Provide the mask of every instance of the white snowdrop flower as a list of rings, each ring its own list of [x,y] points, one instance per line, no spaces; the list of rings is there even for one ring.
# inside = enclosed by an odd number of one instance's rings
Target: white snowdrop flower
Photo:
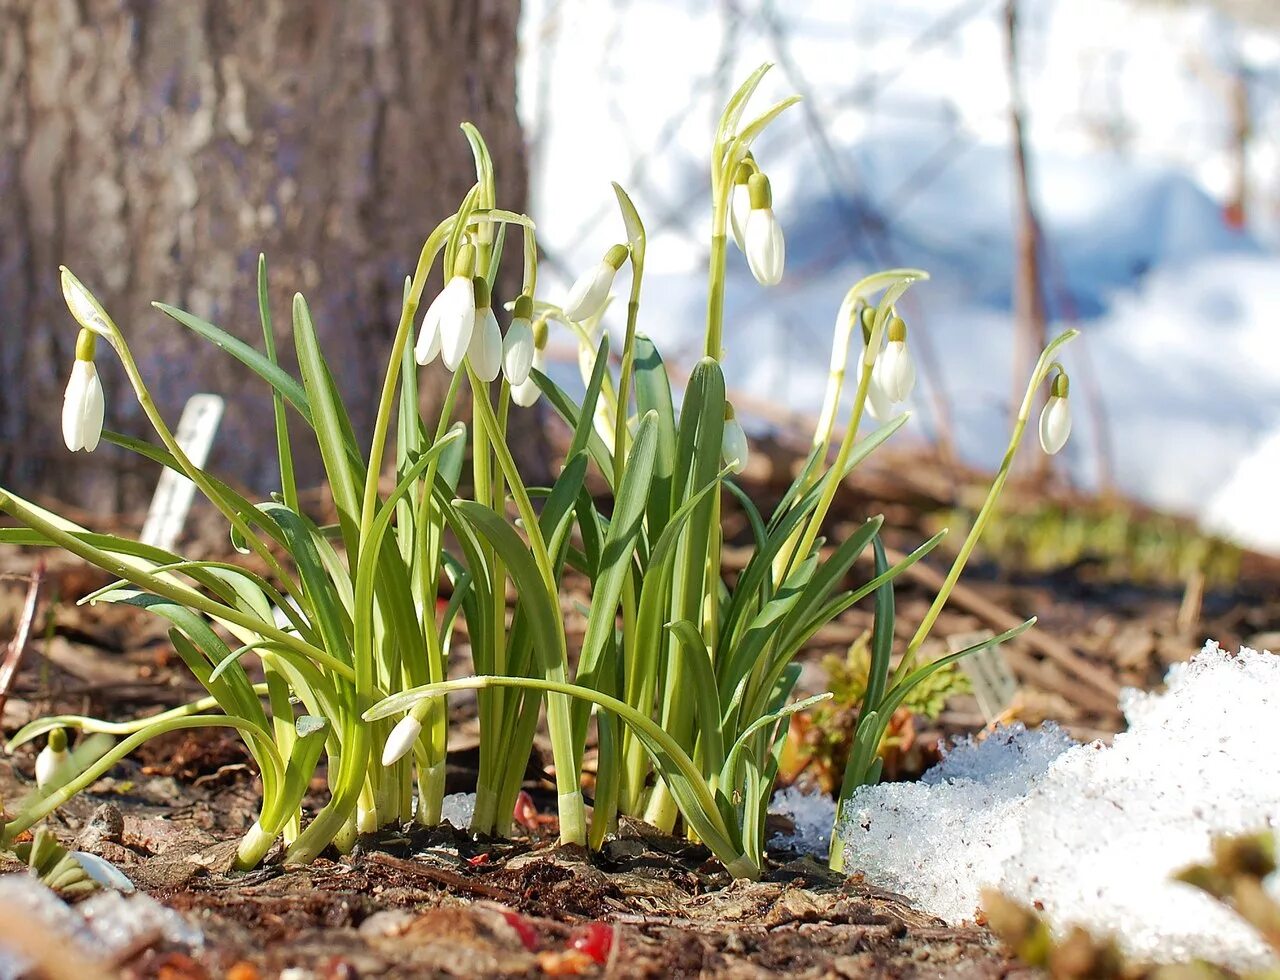
[[[916,373],[912,357],[906,343],[906,331],[905,324],[897,315],[890,319],[888,344],[877,360],[875,367],[880,389],[890,401],[896,403],[905,401],[910,395],[916,380]]]
[[[1069,383],[1066,374],[1060,372],[1054,379],[1050,397],[1047,401],[1041,414],[1039,428],[1040,443],[1044,451],[1050,455],[1058,453],[1064,446],[1071,432],[1072,423],[1068,401]]]
[[[521,295],[516,301],[513,317],[503,341],[502,369],[508,383],[513,387],[521,385],[528,379],[534,356],[534,334],[530,319],[532,308],[532,298],[527,295]]]
[[[751,207],[748,181],[754,170],[753,164],[745,160],[737,167],[730,195],[729,217],[731,235],[739,251],[745,251],[745,232]]]
[[[569,320],[580,322],[590,318],[604,308],[616,274],[629,253],[626,245],[614,245],[608,251],[600,263],[580,276],[572,286],[562,308],[565,315]]]
[[[745,469],[749,456],[749,448],[746,435],[731,405],[726,402],[725,407],[721,449],[721,456],[725,465],[730,467],[732,472],[741,473]]]
[[[768,286],[776,285],[782,278],[785,261],[785,244],[781,227],[773,212],[771,191],[768,179],[763,173],[755,173],[749,179],[750,210],[745,229],[744,251],[752,274],[760,284]]]
[[[46,745],[38,754],[35,765],[35,775],[38,788],[43,789],[55,786],[58,778],[70,760],[65,731],[59,727],[50,732]]]
[[[892,418],[894,414],[893,403],[881,386],[878,368],[878,364],[873,366],[871,378],[868,384],[865,405],[865,410],[872,419],[878,421],[886,421]],[[865,348],[859,356],[858,365],[858,377],[860,378],[864,367],[866,352]]]
[[[467,353],[467,359],[478,377],[485,382],[492,382],[501,370],[503,357],[503,341],[502,334],[492,307],[489,285],[484,277],[477,275],[474,279],[474,324]]]
[[[473,283],[475,263],[475,248],[469,243],[459,247],[452,274],[444,288],[428,308],[415,350],[415,358],[419,364],[429,363],[439,352],[448,370],[456,371],[467,353],[475,326],[477,306]]]
[[[546,367],[544,350],[547,338],[547,324],[545,319],[539,318],[532,327],[533,343],[532,368],[544,373]],[[525,381],[511,388],[511,400],[520,407],[529,407],[536,403],[541,393],[530,372]]]
[[[98,445],[102,430],[105,407],[104,395],[93,358],[96,344],[94,333],[82,328],[77,341],[76,357],[68,384],[65,391],[62,415],[62,429],[66,447],[73,452],[81,450],[92,452]]]
[[[88,292],[64,266],[61,270],[61,286],[65,302],[73,316],[82,328],[109,337],[110,333],[106,321]]]
[[[416,717],[414,712],[410,712],[394,727],[385,744],[381,759],[382,765],[388,767],[395,764],[410,751],[417,740],[422,730],[422,722]]]

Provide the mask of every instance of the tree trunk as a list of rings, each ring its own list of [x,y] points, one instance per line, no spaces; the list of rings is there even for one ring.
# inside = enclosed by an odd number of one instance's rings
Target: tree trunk
[[[257,254],[268,254],[273,312],[283,355],[291,359],[289,296],[304,291],[359,434],[368,432],[399,311],[403,277],[412,270],[424,237],[458,202],[474,179],[468,146],[456,126],[471,119],[489,140],[498,171],[499,205],[522,211],[527,183],[524,149],[515,109],[515,50],[519,0],[187,0],[0,0],[0,442],[0,480],[15,488],[95,505],[137,503],[134,492],[154,482],[154,467],[130,476],[128,455],[107,446],[88,457],[66,453],[59,434],[61,396],[72,362],[76,328],[61,299],[57,266],[65,263],[94,291],[128,336],[161,410],[173,425],[188,395],[209,390],[226,396],[229,404],[210,467],[262,491],[278,485],[268,390],[245,370],[147,305],[158,299],[186,309],[261,347],[253,276]],[[142,435],[146,423],[110,352],[100,347],[109,427]],[[299,476],[314,483],[322,474],[310,456]]]

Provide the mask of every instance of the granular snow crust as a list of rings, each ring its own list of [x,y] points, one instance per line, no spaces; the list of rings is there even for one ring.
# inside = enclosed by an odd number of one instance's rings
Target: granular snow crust
[[[846,845],[846,868],[863,871],[870,883],[907,895],[925,910],[953,923],[974,919],[983,887],[995,887],[1022,903],[1039,903],[1055,930],[1079,924],[1097,935],[1113,935],[1134,958],[1169,963],[1199,957],[1242,970],[1270,963],[1267,947],[1234,914],[1189,886],[1169,880],[1173,872],[1207,858],[1212,836],[1280,826],[1280,657],[1247,649],[1231,656],[1211,641],[1195,659],[1168,672],[1165,693],[1124,692],[1121,703],[1130,727],[1108,747],[1100,743],[1078,744],[1052,724],[1031,732],[1019,725],[1000,729],[981,741],[963,740],[919,782],[860,788],[839,832]]]

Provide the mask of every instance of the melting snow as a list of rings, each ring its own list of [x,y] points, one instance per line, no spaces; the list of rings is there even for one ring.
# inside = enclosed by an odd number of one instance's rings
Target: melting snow
[[[1280,825],[1280,657],[1247,649],[1230,656],[1211,641],[1195,659],[1170,671],[1165,693],[1127,692],[1121,700],[1130,728],[1111,745],[1077,744],[1053,725],[1031,732],[1019,726],[1000,730],[982,742],[963,741],[918,783],[886,784],[860,789],[840,834],[846,843],[847,868],[862,870],[872,883],[909,896],[924,909],[952,923],[973,919],[982,887],[996,887],[1023,903],[1039,902],[1057,929],[1078,923],[1096,934],[1113,934],[1138,958],[1165,962],[1200,957],[1242,969],[1268,963],[1267,947],[1237,917],[1194,889],[1168,880],[1173,872],[1208,857],[1211,837]]]

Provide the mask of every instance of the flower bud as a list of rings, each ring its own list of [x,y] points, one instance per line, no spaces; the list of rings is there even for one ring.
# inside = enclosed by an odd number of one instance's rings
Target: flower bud
[[[599,264],[581,275],[571,288],[563,306],[564,315],[570,320],[580,322],[590,318],[602,310],[608,298],[615,275],[627,257],[629,251],[625,245],[613,245]]]
[[[392,730],[385,744],[381,759],[382,765],[388,767],[395,764],[410,751],[420,735],[422,728],[422,722],[415,716],[416,712],[411,712],[403,717]]]
[[[1059,373],[1054,380],[1050,396],[1041,413],[1039,428],[1039,435],[1041,446],[1046,453],[1052,455],[1058,453],[1064,446],[1071,432],[1072,423],[1068,401],[1069,383],[1065,373]]]
[[[768,179],[763,173],[755,173],[748,182],[751,209],[746,222],[744,248],[750,271],[761,285],[776,285],[782,278],[785,261],[785,244],[781,227],[773,213],[771,191]]]
[[[730,467],[735,474],[740,473],[745,469],[749,455],[749,447],[746,435],[731,405],[726,402],[722,435],[721,456],[725,465]]]
[[[528,379],[534,356],[534,335],[530,319],[532,300],[526,295],[522,295],[516,301],[514,315],[503,341],[502,370],[509,384],[514,387],[522,384]]]
[[[905,401],[909,397],[916,380],[916,373],[911,355],[906,343],[906,331],[904,322],[896,316],[892,316],[889,325],[889,340],[885,349],[877,360],[875,368],[880,388],[889,401],[896,403]]]
[[[105,408],[104,395],[94,361],[96,342],[94,333],[87,329],[82,329],[77,340],[76,358],[64,395],[62,426],[64,441],[68,449],[73,452],[81,450],[92,452],[98,445],[102,430]]]
[[[60,277],[64,300],[73,316],[82,328],[109,337],[110,333],[105,319],[89,293],[66,268],[62,268]]]
[[[59,727],[50,732],[46,745],[37,756],[35,767],[37,787],[42,789],[55,787],[70,760],[65,731]]]

